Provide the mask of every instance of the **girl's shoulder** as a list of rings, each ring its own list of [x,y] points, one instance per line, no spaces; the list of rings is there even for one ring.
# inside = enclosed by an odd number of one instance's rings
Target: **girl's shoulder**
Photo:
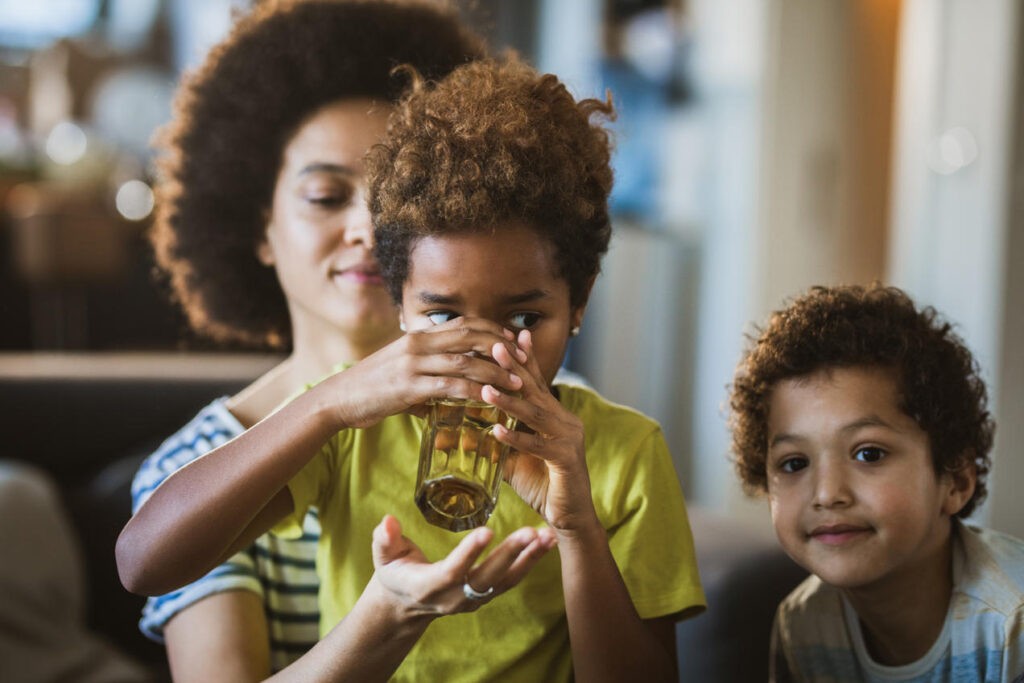
[[[608,400],[591,387],[569,384],[555,383],[559,400],[565,408],[579,417],[583,422],[590,441],[591,434],[604,440],[613,439],[644,439],[655,433],[660,434],[660,426],[655,420],[632,408]]]

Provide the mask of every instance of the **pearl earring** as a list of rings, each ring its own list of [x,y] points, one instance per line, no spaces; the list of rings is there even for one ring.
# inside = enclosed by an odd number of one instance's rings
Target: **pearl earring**
[[[574,326],[569,330],[569,335],[572,337],[577,337],[580,332],[580,326]]]
[[[404,321],[400,320],[399,325],[400,330],[403,332],[407,332],[407,329],[405,324]]]

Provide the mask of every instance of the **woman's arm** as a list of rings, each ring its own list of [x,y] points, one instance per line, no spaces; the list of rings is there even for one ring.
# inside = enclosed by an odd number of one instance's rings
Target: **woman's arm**
[[[495,426],[495,437],[517,450],[506,467],[506,478],[524,500],[542,514],[557,534],[574,670],[577,681],[677,680],[675,646],[671,618],[644,620],[638,614],[613,557],[606,533],[594,509],[585,457],[583,424],[578,417],[564,408],[550,392],[536,363],[529,331],[520,332],[519,346],[528,352],[528,361],[522,365],[502,349],[494,348],[494,357],[502,366],[523,377],[524,383],[520,399],[485,386],[484,399],[520,419],[532,432],[511,432]]]
[[[466,536],[447,557],[435,563],[428,562],[418,547],[401,534],[401,527],[395,518],[387,515],[374,531],[372,548],[375,572],[353,609],[308,653],[271,680],[310,683],[330,683],[340,681],[387,681],[434,619],[449,614],[473,611],[516,585],[542,556],[556,544],[552,530],[525,527],[511,534],[477,565],[473,565],[493,537],[493,531],[485,527],[476,529]],[[463,593],[462,585],[467,580],[473,585],[495,587],[494,593],[484,600],[472,600]]]
[[[178,613],[167,623],[164,632],[168,660],[175,683],[198,683],[202,681],[235,681],[239,683],[250,683],[263,680],[270,675],[269,636],[263,602],[259,594],[245,590],[233,590],[207,596]]]
[[[190,463],[167,479],[135,514],[120,534],[116,547],[118,569],[122,582],[131,592],[158,595],[195,580],[267,531],[294,508],[286,485],[334,433],[346,428],[371,426],[387,416],[414,408],[433,397],[479,398],[483,384],[496,384],[516,391],[522,381],[492,362],[466,354],[473,351],[483,354],[495,345],[514,350],[511,334],[490,321],[458,319],[430,329],[406,335],[347,370],[325,380],[233,440]]]

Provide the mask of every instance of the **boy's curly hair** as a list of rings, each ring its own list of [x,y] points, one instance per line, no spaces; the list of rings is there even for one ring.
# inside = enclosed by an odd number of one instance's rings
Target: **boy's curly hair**
[[[511,55],[502,61],[477,61],[461,67],[438,83],[414,77],[414,86],[393,116],[386,139],[372,149],[367,161],[376,243],[375,253],[392,296],[399,303],[409,267],[409,254],[421,236],[494,229],[510,223],[526,224],[554,245],[556,264],[569,284],[571,306],[585,304],[593,278],[599,273],[601,256],[607,251],[611,231],[607,199],[612,186],[609,134],[590,118],[596,114],[613,117],[612,102],[586,98],[578,103],[554,75],[540,75]]]
[[[265,230],[284,147],[301,123],[323,106],[344,98],[371,98],[394,102],[408,86],[408,80],[392,72],[398,64],[410,64],[427,77],[439,78],[467,61],[485,56],[483,42],[464,28],[453,11],[410,0],[295,0],[288,2],[266,1],[237,23],[229,36],[211,51],[200,68],[183,82],[175,101],[175,116],[160,135],[158,211],[150,236],[159,268],[164,271],[193,328],[216,339],[258,346],[289,347],[292,330],[285,298],[273,271],[256,259],[256,247]]]
[[[989,453],[993,443],[994,423],[988,411],[986,389],[973,356],[949,324],[931,306],[918,311],[910,298],[900,289],[876,285],[866,288],[858,286],[814,287],[810,292],[791,301],[785,309],[774,312],[736,369],[730,401],[735,466],[748,494],[766,491],[767,421],[772,389],[781,381],[831,367],[872,366],[892,369],[898,386],[902,410],[928,434],[935,472],[956,471],[973,462],[977,468],[977,482],[973,496],[957,514],[967,518],[987,494],[985,478],[990,468]]]

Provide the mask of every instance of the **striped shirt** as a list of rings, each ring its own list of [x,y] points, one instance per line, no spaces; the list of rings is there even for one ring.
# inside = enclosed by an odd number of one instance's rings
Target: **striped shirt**
[[[896,681],[970,683],[1024,683],[1024,542],[999,532],[971,527],[954,520],[953,590],[943,630],[928,652],[917,661],[903,666],[884,666],[873,660],[866,646],[857,615],[839,590],[812,576],[792,592],[779,607],[772,638],[772,681],[859,682]]]
[[[165,595],[148,599],[144,608],[139,629],[152,639],[162,643],[165,624],[177,613],[209,595],[230,590],[248,590],[260,596],[265,608],[270,638],[271,667],[275,671],[281,670],[310,649],[318,640],[319,617],[318,598],[319,581],[315,570],[315,556],[321,528],[315,511],[311,510],[304,521],[302,538],[295,540],[286,540],[270,534],[263,535],[252,545],[195,582]],[[186,425],[162,444],[159,449],[145,460],[136,474],[132,485],[133,511],[138,509],[167,477],[191,461],[228,441],[244,431],[243,427],[229,411],[224,397],[214,401],[203,409]]]

